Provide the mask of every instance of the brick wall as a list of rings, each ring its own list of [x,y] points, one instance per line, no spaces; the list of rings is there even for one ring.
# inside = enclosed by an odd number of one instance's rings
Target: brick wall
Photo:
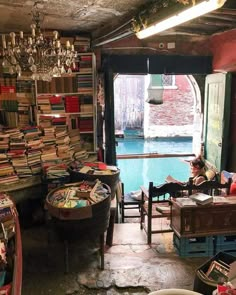
[[[175,76],[176,82],[175,80],[176,88],[174,89],[165,89],[163,92],[163,104],[157,105],[148,104],[143,102],[140,105],[140,100],[144,99],[144,76],[121,75],[116,81],[114,92],[115,94],[115,120],[116,130],[121,130],[123,128],[130,128],[131,124],[128,124],[128,118],[132,116],[133,120],[132,123],[134,128],[143,128],[139,126],[144,126],[144,137],[171,136],[192,136],[193,132],[193,116],[194,96],[189,81],[185,75],[179,75]],[[144,117],[144,124],[138,120],[137,114],[142,114],[142,121]],[[132,84],[130,80],[132,77]]]
[[[192,124],[193,120],[193,94],[189,83],[186,77],[187,76],[179,75],[176,78],[176,83],[177,89],[172,89],[164,90],[163,95],[163,104],[159,105],[150,105],[150,109],[149,124],[152,125],[179,125],[177,126]]]
[[[146,137],[164,136],[192,136],[193,132],[193,121],[194,115],[193,111],[194,101],[194,95],[191,88],[190,84],[186,76],[182,75],[176,75],[176,83],[177,89],[165,89],[163,93],[163,104],[159,105],[149,105],[148,115],[148,119],[145,124],[145,130],[144,132]]]

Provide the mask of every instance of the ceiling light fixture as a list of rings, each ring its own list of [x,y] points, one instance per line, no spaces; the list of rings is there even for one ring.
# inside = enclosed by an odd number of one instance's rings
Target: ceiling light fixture
[[[40,28],[40,23],[41,15],[37,8],[37,2],[35,2],[32,12],[33,23],[31,26],[31,35],[24,35],[23,31],[20,31],[18,36],[13,31],[7,36],[2,33],[2,47],[3,67],[8,68],[9,74],[18,74],[19,78],[24,70],[26,72],[28,71],[32,73],[31,78],[34,80],[41,80],[50,81],[54,77],[58,77],[65,73],[71,74],[77,60],[77,53],[74,49],[74,45],[67,40],[65,46],[62,45],[59,38],[59,33],[56,31],[53,32],[53,36],[51,37],[44,36]]]
[[[179,13],[164,20],[154,24],[136,33],[136,35],[139,39],[143,39],[171,28],[198,17],[217,9],[223,6],[226,1],[227,0],[206,0],[187,9]]]

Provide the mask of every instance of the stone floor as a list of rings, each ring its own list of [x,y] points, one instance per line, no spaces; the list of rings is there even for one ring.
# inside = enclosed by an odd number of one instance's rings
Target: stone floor
[[[23,280],[22,295],[64,295],[91,294],[102,295],[129,294],[142,295],[147,294],[152,291],[167,288],[180,288],[192,290],[195,273],[196,268],[206,261],[209,258],[180,258],[176,253],[172,243],[172,233],[161,234],[153,235],[153,242],[151,246],[147,245],[145,233],[139,227],[139,223],[125,223],[123,224],[115,224],[113,242],[113,247],[106,247],[105,254],[105,270],[100,270],[100,259],[98,243],[94,240],[90,240],[86,241],[78,239],[78,241],[70,244],[69,251],[69,273],[65,274],[64,253],[63,243],[56,240],[48,244],[47,238],[48,236],[46,225],[37,226],[22,230],[23,256]]]

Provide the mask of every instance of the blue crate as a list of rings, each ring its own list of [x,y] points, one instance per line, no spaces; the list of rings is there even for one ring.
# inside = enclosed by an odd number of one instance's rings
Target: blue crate
[[[190,238],[179,238],[175,233],[173,237],[173,242],[178,254],[182,257],[205,257],[212,256],[214,253],[213,240],[213,236],[204,237]]]
[[[215,235],[216,242],[216,246],[217,244],[224,245],[235,245],[236,247],[236,235],[218,235],[216,237]]]
[[[233,255],[232,253],[235,253],[234,256],[236,255],[236,235],[219,235],[215,237],[215,244],[216,252],[223,251],[229,253]]]

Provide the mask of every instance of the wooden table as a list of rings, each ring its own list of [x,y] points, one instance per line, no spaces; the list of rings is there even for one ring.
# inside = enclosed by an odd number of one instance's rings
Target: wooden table
[[[236,195],[231,197],[227,197],[228,203],[213,203],[208,205],[188,206],[181,206],[173,199],[172,203],[171,226],[176,235],[180,237],[195,237],[215,235],[232,235],[236,234]]]

